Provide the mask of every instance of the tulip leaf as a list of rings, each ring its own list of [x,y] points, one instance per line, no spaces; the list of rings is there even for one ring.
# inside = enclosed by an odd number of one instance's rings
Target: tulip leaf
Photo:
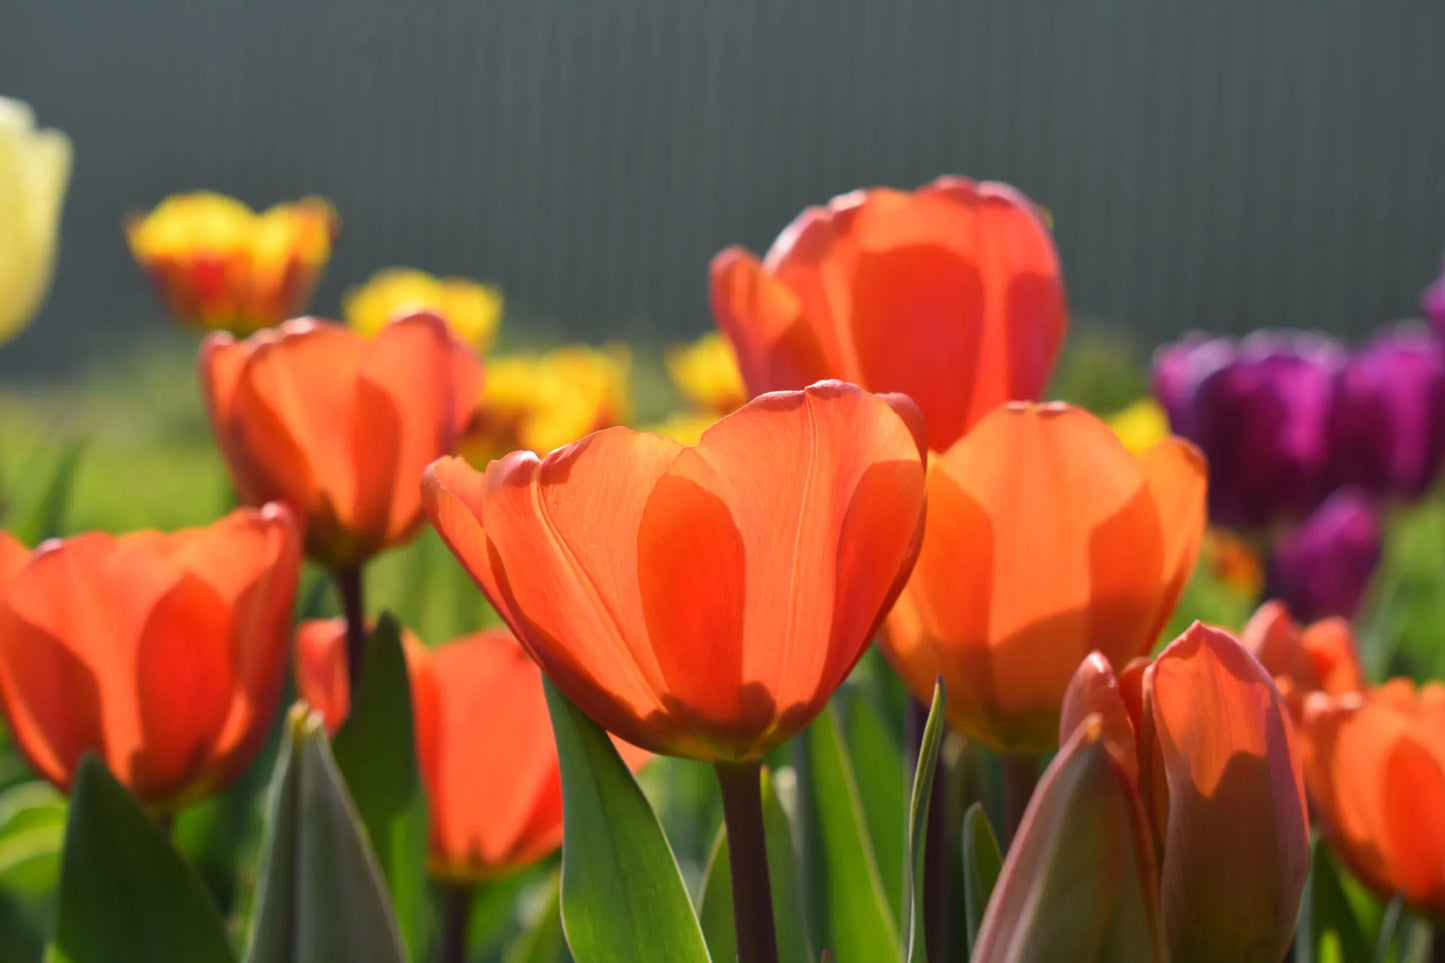
[[[964,906],[968,947],[971,952],[977,939],[983,916],[1002,867],[1002,855],[994,832],[980,803],[974,802],[967,811],[963,823]]]
[[[813,780],[813,806],[816,811],[827,872],[822,876],[829,928],[826,946],[841,963],[876,963],[900,958],[902,949],[894,916],[888,905],[863,812],[854,771],[845,746],[836,710],[829,706],[808,730]]]
[[[185,960],[191,963],[234,961],[223,922],[202,881],[171,844],[164,831],[94,755],[85,754],[76,777],[66,825],[55,936],[49,959],[58,963],[112,963],[117,960]]]
[[[383,876],[360,819],[331,754],[319,715],[301,703],[290,710],[270,794],[253,929],[247,959],[251,963],[329,963],[340,959],[353,963],[404,963],[406,958]]]
[[[47,782],[32,781],[16,785],[0,793],[0,889],[10,894],[34,898],[43,897],[53,891],[58,881],[67,810],[64,798]]]
[[[561,928],[560,905],[560,876],[554,870],[543,884],[541,905],[530,923],[510,946],[503,959],[503,963],[553,963],[564,958],[565,939]]]
[[[345,722],[336,734],[332,750],[387,881],[405,943],[413,960],[423,958],[432,918],[426,870],[427,842],[427,806],[419,775],[415,748],[410,687],[398,623],[388,614],[382,614],[369,640],[357,693]]]
[[[83,441],[72,441],[64,447],[41,479],[32,486],[23,489],[7,520],[7,527],[24,545],[33,546],[48,538],[60,536],[64,532],[65,516],[70,500],[83,449]]]
[[[1334,943],[1345,960],[1365,960],[1371,956],[1370,947],[1359,921],[1342,886],[1337,869],[1327,847],[1320,838],[1314,844],[1310,870],[1301,899],[1301,910],[1296,934],[1294,959],[1299,963],[1316,963],[1324,958],[1326,943]]]
[[[603,963],[623,959],[677,961],[710,961],[703,935],[674,856],[656,816],[608,735],[547,681],[546,693],[561,765],[565,843],[562,856],[561,915],[566,940],[578,963]]]
[[[779,799],[771,772],[763,770],[761,788],[765,839],[778,950],[782,961],[814,960],[806,928],[799,867],[791,822]],[[718,832],[706,870],[699,900],[699,919],[713,960],[735,960],[737,955],[728,843],[725,828]]]
[[[927,950],[924,929],[924,865],[928,842],[927,835],[932,792],[944,730],[943,716],[945,697],[943,680],[940,676],[936,683],[920,745],[917,767],[913,780],[908,813],[909,867],[908,934],[906,958],[909,963],[927,963]],[[935,840],[933,845],[946,845],[946,840]]]
[[[904,746],[903,717],[894,718],[892,726],[874,700],[860,693],[847,702],[843,723],[846,744],[856,771],[862,808],[887,901],[900,927],[905,924],[907,876],[906,857],[909,765]]]

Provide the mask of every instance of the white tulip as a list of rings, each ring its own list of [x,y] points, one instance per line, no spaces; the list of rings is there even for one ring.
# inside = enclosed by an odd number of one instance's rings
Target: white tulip
[[[10,337],[28,322],[38,310],[49,287],[58,238],[58,220],[71,168],[71,146],[67,136],[56,130],[36,130],[32,108],[20,101],[0,96],[0,342]]]

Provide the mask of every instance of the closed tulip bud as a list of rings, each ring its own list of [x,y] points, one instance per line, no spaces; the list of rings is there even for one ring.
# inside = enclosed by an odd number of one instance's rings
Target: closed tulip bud
[[[1127,758],[1115,753],[1100,715],[1086,715],[1050,764],[1032,798],[990,898],[971,963],[1115,963],[1121,961],[1160,963],[1166,959],[1159,926],[1157,881],[1150,833]]]
[[[1339,375],[1330,423],[1334,484],[1354,486],[1378,497],[1417,499],[1435,484],[1445,452],[1445,347],[1423,327],[1401,326],[1352,356]]]
[[[1265,595],[1283,600],[1297,616],[1309,622],[1333,616],[1354,619],[1382,555],[1381,523],[1374,503],[1360,492],[1347,489],[1336,492],[1296,528],[1280,538],[1269,561]]]
[[[429,870],[435,878],[472,885],[497,878],[544,858],[560,845],[563,829],[560,769],[539,669],[507,629],[496,629],[469,635],[430,650],[408,633],[403,640],[412,697],[417,755],[429,813]],[[346,672],[345,625],[340,619],[305,622],[297,630],[297,684],[303,698],[322,713],[328,731],[338,728],[349,713],[350,698]],[[619,741],[618,748],[626,762],[637,770],[651,755]]]
[[[1149,664],[1136,663],[1116,679],[1105,658],[1094,653],[1081,666],[1070,686],[1061,721],[1061,732],[1073,732],[1091,720],[1120,757],[1137,751],[1137,788],[1152,827],[1159,864],[1159,903],[1164,936],[1172,963],[1229,961],[1275,963],[1283,958],[1292,936],[1309,861],[1309,832],[1299,756],[1285,703],[1267,674],[1231,635],[1196,623]]]
[[[1333,694],[1360,692],[1364,687],[1364,681],[1350,625],[1344,618],[1332,617],[1302,626],[1293,619],[1286,604],[1276,599],[1262,605],[1242,631],[1241,642],[1286,693],[1306,694],[1317,691]]]
[[[853,192],[803,212],[776,240],[762,261],[742,248],[729,248],[715,257],[711,267],[711,304],[716,323],[736,348],[743,379],[751,393],[802,387],[819,378],[836,377],[874,391],[897,391],[912,397],[924,415],[930,446],[945,450],[986,413],[1007,400],[1036,400],[1047,384],[1066,332],[1067,315],[1061,270],[1050,231],[1039,208],[1010,186],[946,176],[911,193],[884,188]]]
[[[314,197],[277,205],[259,214],[235,198],[204,191],[167,197],[150,213],[131,217],[124,226],[131,253],[176,321],[189,327],[248,334],[303,313],[330,255],[339,221],[330,203]]]
[[[36,129],[33,110],[21,101],[0,97],[0,342],[14,336],[37,313],[49,287],[57,247],[60,213],[70,174],[72,150],[69,140],[57,130]]]
[[[300,563],[300,537],[289,511],[277,504],[259,510],[241,509],[208,526],[165,534],[148,531],[118,536],[90,533],[42,544],[32,555],[8,536],[0,535],[0,695],[14,740],[33,766],[61,789],[69,789],[83,753],[93,750],[133,793],[157,812],[173,812],[228,785],[250,763],[271,725],[284,681],[291,612]]]
[[[1340,695],[1314,694],[1306,700],[1301,731],[1306,779],[1327,839],[1355,875],[1386,900],[1398,894],[1419,910],[1445,919],[1445,683],[1431,682],[1418,687],[1410,680],[1396,679],[1368,692]]]
[[[1041,753],[1057,746],[1060,706],[1074,670],[1089,651],[1099,650],[1117,667],[1151,650],[1195,564],[1204,525],[1205,467],[1191,445],[1172,437],[1137,455],[1130,453],[1101,420],[1073,406],[1013,403],[995,410],[944,454],[929,459],[927,528],[917,567],[887,622],[883,649],[919,700],[927,697],[938,674],[945,678],[949,722],[972,738],[1005,752]]]
[[[429,462],[454,450],[472,411],[481,383],[481,365],[471,351],[451,337],[441,319],[425,314],[401,318],[370,339],[336,323],[299,318],[240,341],[220,332],[206,339],[200,353],[200,379],[212,427],[242,500],[252,505],[274,500],[288,503],[305,522],[307,553],[318,563],[335,568],[357,565],[375,553],[411,539],[422,522],[418,480]]]
[[[1198,445],[1209,464],[1209,509],[1211,522],[1238,530],[1260,530],[1282,520],[1297,519],[1313,509],[1329,490],[1329,423],[1337,376],[1346,359],[1342,346],[1324,337],[1295,332],[1259,332],[1238,342],[1217,338],[1190,338],[1159,350],[1154,359],[1154,393],[1167,413],[1172,431]]]
[[[847,383],[823,382],[801,391],[765,394],[717,422],[694,448],[620,427],[599,432],[542,457],[518,451],[478,472],[459,459],[442,459],[428,470],[423,487],[427,513],[449,547],[561,692],[602,726],[649,750],[715,763],[755,762],[814,719],[860,657],[911,569],[922,533],[924,489],[920,416],[907,398],[871,395]]]

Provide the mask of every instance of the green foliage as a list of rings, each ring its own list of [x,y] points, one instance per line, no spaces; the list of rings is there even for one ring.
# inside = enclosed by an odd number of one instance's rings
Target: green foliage
[[[945,690],[941,676],[936,683],[920,745],[917,765],[912,784],[908,813],[909,866],[908,933],[905,958],[909,963],[927,963],[927,950],[924,938],[924,914],[923,901],[924,869],[931,798],[940,748],[945,728],[944,718]]]
[[[607,734],[548,683],[546,690],[562,771],[565,846],[562,861],[561,912],[567,942],[578,963],[607,963],[620,959],[687,961],[706,961],[710,959],[696,915],[671,850],[654,813]]]
[[[193,963],[224,963],[235,959],[227,941],[224,926],[201,881],[168,840],[166,834],[95,756],[87,753],[80,766],[67,819],[55,939],[49,959],[57,963],[113,963],[117,961],[178,959]]]
[[[964,908],[968,947],[971,952],[978,936],[983,916],[1002,868],[1003,858],[995,835],[981,805],[975,801],[966,812],[963,827]]]
[[[398,624],[389,614],[382,614],[370,638],[355,699],[347,719],[336,734],[332,751],[386,878],[402,935],[413,960],[423,958],[431,923],[426,874],[427,810],[415,752],[411,693]]]
[[[352,963],[403,963],[406,958],[384,880],[361,821],[333,759],[319,716],[298,704],[289,714],[285,737],[272,784],[255,918],[247,958],[250,963],[328,963],[342,959]]]

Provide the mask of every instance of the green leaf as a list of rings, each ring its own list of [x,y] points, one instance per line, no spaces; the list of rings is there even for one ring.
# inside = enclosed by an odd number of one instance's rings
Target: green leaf
[[[1309,875],[1301,899],[1300,917],[1295,939],[1295,960],[1299,963],[1315,963],[1324,958],[1326,944],[1333,942],[1346,960],[1365,960],[1371,957],[1370,945],[1345,893],[1332,857],[1323,840],[1317,839],[1314,844]]]
[[[1001,870],[1003,861],[997,840],[981,804],[976,802],[967,809],[963,823],[964,904],[968,948],[971,952],[977,939],[984,914]]]
[[[862,808],[887,901],[900,928],[905,925],[908,875],[906,850],[908,839],[907,815],[909,766],[904,744],[904,721],[898,716],[890,724],[873,699],[859,692],[847,702],[843,722],[845,738],[856,773]]]
[[[509,948],[504,958],[505,963],[555,963],[564,958],[565,939],[561,928],[560,905],[560,875],[553,871],[544,885],[544,896],[534,918]]]
[[[299,704],[288,715],[285,737],[272,783],[253,930],[247,959],[253,963],[402,963],[406,958],[381,871],[330,751],[319,715]]]
[[[578,963],[609,963],[620,959],[665,960],[680,963],[711,960],[675,859],[654,813],[607,734],[547,682],[546,692],[561,764],[564,811],[564,844],[562,857],[561,916],[568,944]]]
[[[910,963],[927,963],[927,949],[924,937],[924,916],[923,901],[924,867],[931,796],[944,729],[943,717],[945,694],[943,681],[940,676],[936,683],[920,746],[917,768],[913,779],[908,818],[909,858],[909,891],[908,936],[906,958]],[[935,841],[935,845],[946,845],[946,841]]]
[[[94,755],[85,754],[73,788],[66,828],[55,939],[51,959],[61,963],[112,963],[119,960],[185,960],[191,963],[234,961],[223,923],[201,880],[171,844],[163,830]]]
[[[416,759],[410,686],[398,623],[388,614],[382,614],[369,640],[359,684],[348,717],[336,734],[332,750],[384,874],[405,944],[412,959],[423,959],[432,921],[426,870],[427,846],[427,806]]]
[[[762,774],[761,793],[771,892],[779,954],[783,963],[814,959],[807,931],[797,854],[791,822],[779,799],[772,775],[765,769]],[[735,960],[737,956],[729,855],[726,834],[724,829],[718,832],[708,863],[699,900],[699,917],[710,954],[714,960]]]
[[[58,882],[67,811],[64,798],[48,782],[33,781],[14,786],[0,793],[0,890],[30,898],[43,897],[54,889]]]
[[[818,820],[827,872],[822,876],[830,931],[825,945],[841,963],[874,963],[901,958],[899,934],[882,885],[873,848],[868,835],[852,765],[846,750],[836,712],[830,705],[808,730],[813,774],[813,804]]]
[[[7,526],[14,535],[27,546],[33,546],[46,539],[63,534],[65,517],[84,444],[78,440],[67,443],[44,476],[31,487],[24,488],[10,508]]]

